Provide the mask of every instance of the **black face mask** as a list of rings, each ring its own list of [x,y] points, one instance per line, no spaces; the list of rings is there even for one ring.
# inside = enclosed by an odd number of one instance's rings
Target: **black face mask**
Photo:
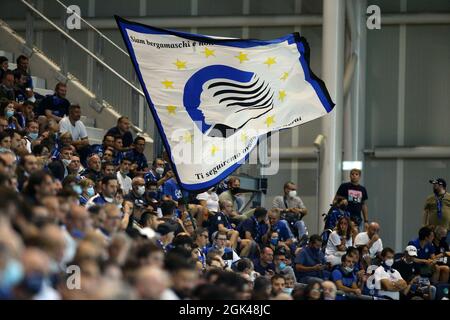
[[[238,193],[240,193],[241,189],[238,187],[236,188],[230,188],[230,192],[234,195]]]

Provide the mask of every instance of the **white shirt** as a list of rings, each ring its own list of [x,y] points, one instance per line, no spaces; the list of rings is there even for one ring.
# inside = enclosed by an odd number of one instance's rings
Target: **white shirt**
[[[127,175],[123,176],[119,170],[117,173],[117,179],[120,186],[123,191],[123,192],[124,195],[128,194],[131,189],[132,189],[132,179],[128,176]]]
[[[374,274],[375,278],[375,287],[378,291],[378,295],[381,296],[386,296],[390,297],[395,300],[399,300],[400,295],[399,292],[386,291],[381,289],[381,280],[386,279],[391,280],[389,281],[394,282],[402,278],[400,274],[397,270],[391,268],[391,270],[386,272],[384,268],[385,267],[381,266],[376,269]]]
[[[214,192],[208,193],[209,192],[205,192],[197,195],[196,199],[198,200],[202,200],[206,201],[206,206],[210,212],[218,212],[219,210],[219,199],[218,195]]]
[[[60,131],[61,134],[66,132],[70,132],[72,137],[73,141],[77,141],[82,139],[88,137],[87,132],[85,126],[81,120],[76,121],[74,126],[70,123],[69,117],[65,116],[67,117],[62,118],[59,123]]]
[[[333,231],[330,235],[327,244],[326,249],[325,251],[326,255],[333,255],[337,252],[338,252],[337,248],[341,243],[341,237],[342,236],[338,235],[337,231]],[[350,237],[350,238],[346,240],[345,244],[347,248],[352,246],[353,244],[352,237]]]
[[[371,258],[375,258],[377,253],[381,252],[383,249],[383,247],[381,238],[378,239],[378,240],[374,242],[369,250],[369,253]],[[355,241],[355,246],[357,247],[363,245],[367,245],[369,241],[370,240],[368,235],[367,232],[361,232],[356,236]]]

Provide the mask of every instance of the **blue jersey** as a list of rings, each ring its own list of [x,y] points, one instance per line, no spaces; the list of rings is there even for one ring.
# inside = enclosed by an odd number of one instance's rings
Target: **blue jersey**
[[[183,196],[182,192],[174,178],[171,178],[163,184],[163,195],[169,195],[171,196],[173,200],[177,201],[181,200]]]

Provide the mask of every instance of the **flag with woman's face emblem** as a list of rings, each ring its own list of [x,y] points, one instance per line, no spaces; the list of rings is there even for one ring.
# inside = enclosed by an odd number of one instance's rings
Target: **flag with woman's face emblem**
[[[116,19],[165,147],[168,153],[177,179],[183,189],[190,190],[207,189],[227,177],[243,163],[257,144],[259,137],[271,132],[293,127],[325,115],[332,110],[334,106],[323,82],[312,73],[309,66],[309,48],[305,40],[297,33],[269,41],[220,38],[161,29],[127,21],[116,16]]]

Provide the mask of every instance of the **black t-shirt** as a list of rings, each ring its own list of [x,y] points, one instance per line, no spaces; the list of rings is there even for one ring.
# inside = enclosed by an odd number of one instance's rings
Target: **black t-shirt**
[[[406,263],[406,261],[403,258],[396,260],[393,265],[392,268],[396,270],[400,273],[402,277],[405,281],[410,282],[414,276],[419,275],[420,273],[420,265],[414,262],[410,264]]]
[[[114,127],[110,129],[109,129],[107,133],[115,136],[122,136],[122,141],[124,149],[125,148],[130,147],[133,143],[133,137],[130,131],[126,132],[122,135],[118,127]]]
[[[354,185],[350,182],[348,182],[340,185],[340,186],[336,194],[343,197],[348,200],[348,204],[347,211],[349,211],[352,216],[360,218],[361,214],[362,206],[368,198],[367,192],[365,188],[361,185]]]
[[[218,231],[219,227],[220,224],[224,225],[224,227],[228,229],[232,229],[232,227],[230,219],[223,213],[222,212],[218,212],[210,221],[209,230],[211,236],[214,232]]]

